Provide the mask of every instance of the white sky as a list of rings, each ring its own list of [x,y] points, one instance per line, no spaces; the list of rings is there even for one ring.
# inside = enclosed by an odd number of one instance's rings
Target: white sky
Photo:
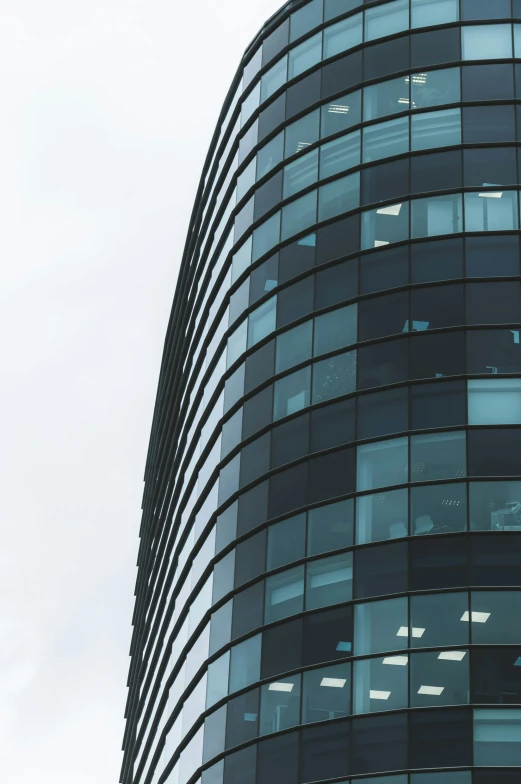
[[[220,108],[243,51],[259,27],[282,3],[276,0],[0,0],[0,263],[1,405],[0,690],[0,777],[5,784],[117,784],[119,773],[143,474],[163,342],[188,221],[203,162]]]

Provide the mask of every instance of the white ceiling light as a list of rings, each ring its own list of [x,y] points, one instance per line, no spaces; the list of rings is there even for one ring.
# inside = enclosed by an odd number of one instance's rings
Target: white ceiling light
[[[400,212],[403,205],[401,204],[397,204],[382,208],[376,210],[378,214],[398,216]]]
[[[460,620],[465,622],[469,622],[471,620],[476,623],[486,623],[492,613],[473,611],[469,614],[469,611],[465,611],[463,615]]]
[[[502,198],[503,194],[502,192],[484,192],[477,195],[482,198],[493,198],[498,199]]]
[[[344,688],[346,681],[346,679],[337,678],[323,677],[320,685],[325,687],[338,688]]]
[[[370,690],[369,697],[370,695],[370,699],[379,700],[388,700],[389,697],[391,693],[390,691],[386,691]]]
[[[344,105],[330,104],[328,108],[328,112],[330,113],[347,114],[349,111],[350,107]]]
[[[268,690],[271,691],[290,692],[294,689],[294,684],[288,683],[277,682],[269,685]]]
[[[375,248],[385,246],[389,244],[389,242],[387,241],[374,240],[374,246]]]
[[[444,690],[444,687],[426,686],[422,685],[418,691],[418,694],[434,696],[440,696]]]
[[[390,656],[383,659],[383,664],[391,665],[396,666],[406,666],[408,663],[408,656]]]
[[[438,656],[438,660],[461,661],[466,657],[466,651],[442,651]]]
[[[425,628],[417,627],[412,627],[412,637],[418,639],[422,637],[426,630]],[[397,637],[409,637],[409,631],[408,627],[401,626],[397,633]]]

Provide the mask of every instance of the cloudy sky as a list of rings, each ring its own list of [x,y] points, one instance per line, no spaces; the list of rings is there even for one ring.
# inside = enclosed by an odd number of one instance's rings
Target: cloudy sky
[[[242,52],[264,20],[280,6],[279,0],[197,0],[3,0],[0,4],[0,264],[1,390],[0,427],[1,491],[0,604],[0,754],[3,784],[117,784],[119,771],[143,475],[162,347],[192,202],[217,116]]]

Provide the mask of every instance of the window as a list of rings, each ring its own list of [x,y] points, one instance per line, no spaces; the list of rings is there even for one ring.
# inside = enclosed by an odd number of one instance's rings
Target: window
[[[268,533],[267,566],[268,571],[284,566],[292,562],[297,561],[305,556],[306,522],[306,514],[301,514],[290,518],[270,527]]]
[[[474,761],[476,765],[521,766],[521,711],[505,709],[482,709],[474,711]]]
[[[379,7],[367,9],[365,13],[365,40],[368,41],[372,40],[396,33],[409,28],[409,4],[408,0],[396,0]]]
[[[412,488],[410,500],[411,508],[411,533],[421,536],[438,533],[450,533],[467,530],[467,496],[465,484],[437,484],[423,487]]]
[[[316,356],[348,346],[356,342],[357,338],[357,305],[353,304],[327,313],[315,319],[314,350],[314,355]]]
[[[325,144],[320,149],[320,178],[323,179],[359,165],[361,153],[360,135],[360,131],[357,131]]]
[[[349,601],[352,597],[352,578],[353,574],[352,559],[352,552],[308,563],[306,573],[306,609],[315,609]]]
[[[424,27],[453,22],[459,20],[459,13],[458,0],[411,0],[411,12],[412,16],[411,23],[411,28]]]
[[[303,686],[302,723],[306,724],[345,717],[350,714],[351,665],[349,663],[329,666],[304,673]],[[319,774],[323,776],[323,771]]]
[[[512,30],[511,25],[503,24],[494,25],[466,26],[462,27],[462,54],[464,60],[478,60],[511,58],[513,56],[512,49]]]
[[[300,758],[300,766],[299,773],[301,782],[314,782],[323,777],[336,777],[348,775],[349,723],[345,721],[340,721],[332,725],[319,725],[303,729],[301,733]],[[286,778],[280,780],[286,782]]]
[[[289,53],[289,62],[288,79],[293,79],[312,67],[320,61],[322,56],[322,33],[319,33],[288,52]]]
[[[400,650],[408,647],[408,598],[400,598],[388,600],[362,603],[355,606],[355,656],[375,653]]]
[[[414,436],[411,437],[411,482],[421,481],[455,478],[461,478],[466,476],[466,435],[464,431]]]
[[[462,622],[470,625],[472,643],[476,645],[519,645],[519,636],[521,632],[521,593],[514,591],[498,591],[494,592],[480,591],[474,591],[471,595],[471,612],[462,617]]]
[[[405,194],[409,193],[409,159],[401,159],[384,163],[365,169],[362,173],[362,204],[369,204],[372,202],[380,202],[390,200],[396,200]]]
[[[465,231],[501,231],[514,230],[518,228],[518,201],[517,192],[513,191],[504,192],[488,190],[482,193],[465,193]]]
[[[456,194],[413,200],[411,204],[411,234],[412,238],[436,236],[461,232],[463,228],[463,210],[461,194]]]
[[[360,174],[357,172],[322,186],[319,190],[319,212],[318,216],[319,222],[351,210],[359,206],[360,202]]]
[[[475,648],[472,657],[472,701],[477,703],[494,704],[521,704],[521,648]]]
[[[489,20],[495,18],[506,18],[511,16],[511,5],[510,0],[498,0],[492,5],[486,0],[462,0],[462,19],[467,20]]]
[[[256,179],[258,180],[269,172],[279,163],[283,160],[284,154],[284,133],[281,132],[257,152],[257,166]]]
[[[460,91],[460,68],[449,68],[423,73],[411,74],[411,109],[419,109],[456,103],[461,100]],[[442,5],[438,0],[433,1],[438,9]]]
[[[319,130],[320,110],[315,110],[288,126],[285,131],[285,157],[288,157],[303,150],[308,146],[318,140],[319,136]]]
[[[308,406],[309,405],[310,383],[311,370],[308,366],[296,372],[277,381],[275,385],[274,420],[287,416]]]
[[[480,330],[469,332],[467,336],[467,373],[486,374],[492,373],[497,374],[521,372],[521,343],[519,330],[500,329],[498,330]]]
[[[322,21],[322,4],[321,0],[313,0],[292,14],[291,18],[290,37],[290,41],[293,42],[319,25]]]
[[[448,280],[463,277],[463,241],[459,239],[451,239],[432,242],[414,244],[411,249],[411,283],[434,282],[440,280]]]
[[[408,354],[408,341],[400,339],[370,346],[358,350],[358,362],[359,366],[358,375],[359,380],[358,389],[367,389],[394,383],[408,378],[409,371]]]
[[[358,14],[328,27],[324,29],[324,59],[330,58],[356,46],[362,43],[362,14]]]
[[[310,225],[316,223],[317,207],[317,191],[315,190],[295,200],[283,208],[282,213],[282,224],[281,239],[283,240],[288,238],[294,234],[309,228]]]
[[[227,749],[258,737],[259,731],[258,723],[259,709],[259,689],[254,689],[229,701],[227,705],[226,738],[226,747]]]
[[[469,425],[521,424],[521,382],[516,379],[483,379],[468,382]]]
[[[362,439],[395,434],[408,429],[408,389],[401,388],[368,394],[358,398],[358,438]]]
[[[385,81],[365,88],[364,93],[364,121],[372,120],[405,111],[410,108],[409,93],[409,89],[410,77],[398,77],[400,78]]]
[[[451,651],[414,654],[410,656],[410,707],[421,707],[466,704],[470,702],[469,651]]]
[[[467,144],[474,144],[498,142],[510,142],[515,140],[515,120],[514,107],[506,105],[496,105],[492,106],[486,106],[464,107],[463,112],[463,141]],[[494,100],[499,100],[499,96],[495,96]],[[484,100],[480,96],[478,100]]]
[[[400,538],[408,535],[408,493],[407,489],[393,491],[357,497],[357,544]]]
[[[421,429],[439,427],[446,427],[466,424],[467,419],[466,406],[466,391],[464,382],[455,381],[441,384],[439,382],[411,387],[411,429]]]
[[[366,713],[404,708],[408,707],[408,655],[396,656],[391,655],[383,658],[375,658],[354,662],[354,674],[353,713]]]
[[[353,544],[354,518],[354,500],[349,500],[323,506],[308,511],[308,532],[307,555],[315,555],[345,548]]]
[[[360,340],[368,340],[389,335],[401,333],[408,330],[409,302],[408,292],[399,292],[399,293],[382,296],[360,302],[359,306],[360,316]]]
[[[361,91],[359,90],[344,96],[337,98],[332,102],[323,106],[321,110],[322,121],[321,130],[321,137],[326,138],[331,135],[346,130],[361,121]]]
[[[446,29],[416,33],[411,36],[411,68],[426,67],[461,60],[461,37],[459,28]]]
[[[406,769],[408,764],[407,759],[407,750],[408,740],[407,725],[408,717],[404,714],[397,714],[388,716],[368,717],[352,721],[352,763],[351,770],[353,774],[359,774]],[[388,667],[395,670],[407,668]],[[385,705],[385,701],[381,701],[380,705]]]
[[[470,484],[470,524],[471,530],[491,531],[516,531],[521,530],[521,482],[511,481],[503,482],[474,482]]]
[[[266,593],[265,624],[294,615],[302,611],[304,602],[304,566],[300,566],[272,576],[266,579]]]
[[[279,679],[261,687],[260,736],[265,735],[293,727],[299,724],[300,708],[301,675],[299,674]]]
[[[506,184],[512,184],[516,182],[516,151],[512,146],[496,149],[485,148],[469,149],[464,151],[465,186],[471,186],[488,187],[492,184],[496,186]]]
[[[283,195],[284,199],[294,195],[304,189],[312,185],[318,181],[318,150],[314,150],[304,156],[297,158],[297,160],[287,165],[284,170],[284,180]]]
[[[407,590],[407,556],[408,552],[406,543],[400,542],[356,550],[354,575],[355,581],[355,598],[368,598],[389,595]]]
[[[461,114],[460,109],[448,109],[443,111],[422,113],[413,115],[411,121],[411,150],[419,150],[461,144]]]
[[[502,324],[515,323],[520,320],[521,305],[520,298],[520,291],[517,283],[490,282],[486,283],[470,283],[466,285],[467,307],[467,324]],[[517,338],[514,330],[514,340]]]
[[[302,665],[303,625],[303,619],[296,619],[263,630],[261,679],[265,679],[297,668]]]
[[[407,116],[365,128],[363,132],[363,162],[365,163],[405,153],[409,151],[409,120]]]
[[[400,438],[359,446],[357,450],[357,491],[361,491],[405,483],[408,481],[408,438]]]
[[[253,238],[252,261],[256,261],[258,259],[268,251],[272,249],[279,241],[280,237],[280,212],[277,212],[267,220],[253,232]]]
[[[355,391],[356,387],[356,351],[352,351],[315,363],[313,367],[313,403],[323,402]]]
[[[247,687],[256,681],[260,678],[261,635],[259,634],[231,648],[230,681],[229,694]]]
[[[480,236],[478,237],[467,237],[466,242],[466,265],[467,277],[476,277],[515,276],[519,274],[519,243],[517,237],[509,236]]]
[[[411,713],[410,732],[410,764],[412,768],[457,767],[465,767],[472,764],[472,731],[470,711],[464,710],[432,711],[415,711]]]
[[[295,365],[305,361],[312,357],[312,344],[313,322],[314,321],[310,320],[279,335],[276,341],[276,372],[279,373]]]
[[[276,323],[277,297],[273,296],[254,311],[250,315],[248,319],[248,349],[266,337],[275,329]]]
[[[469,609],[469,598],[467,592],[453,592],[451,593],[416,596],[412,596],[410,600],[410,615],[411,619],[410,642],[412,648],[419,648],[464,646],[469,643],[469,623],[461,620],[468,617]]]
[[[409,235],[409,203],[405,202],[362,212],[362,249],[366,249],[380,247],[407,239]]]
[[[261,102],[265,101],[271,96],[287,81],[288,59],[287,54],[277,62],[261,79]]]
[[[362,4],[362,0],[325,0],[325,8],[324,19],[327,21],[335,18],[347,12],[356,8]]]

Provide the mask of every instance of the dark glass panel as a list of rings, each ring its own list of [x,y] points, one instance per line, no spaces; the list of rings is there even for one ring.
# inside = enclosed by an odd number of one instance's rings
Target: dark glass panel
[[[279,255],[277,253],[251,272],[250,278],[249,305],[253,304],[269,292],[278,285],[278,273]]]
[[[360,294],[368,294],[405,285],[409,282],[409,247],[398,247],[400,248],[385,249],[369,255],[364,255],[360,260]]]
[[[484,65],[462,66],[462,100],[467,102],[507,100],[514,97],[514,81],[513,66],[509,64],[496,64],[488,63]],[[509,109],[512,107],[487,107],[493,110],[503,108]],[[490,115],[488,111],[484,116]],[[467,110],[463,110],[465,115]]]
[[[352,652],[352,607],[344,607],[343,608],[317,613],[304,618],[304,637],[303,662],[304,666],[329,662],[348,657]]]
[[[313,411],[311,415],[311,440],[310,451],[315,452],[348,443],[354,440],[355,434],[355,399],[341,401]]]
[[[468,331],[467,336],[467,370],[468,374],[503,373],[510,373],[521,372],[521,353],[520,330],[497,329],[499,330],[486,330]]]
[[[464,186],[482,186],[515,184],[517,180],[516,171],[517,166],[516,157],[516,149],[512,147],[504,147],[500,148],[480,148],[464,150]]]
[[[308,464],[304,463],[281,472],[270,479],[269,504],[269,517],[272,518],[298,508],[305,505],[307,500]]]
[[[306,552],[306,514],[302,513],[291,517],[269,527],[268,532],[267,570],[270,571],[294,562],[299,560],[305,556]]]
[[[519,274],[519,238],[515,236],[483,236],[479,237],[467,237],[465,241],[466,251],[466,277],[514,276]]]
[[[310,418],[308,413],[273,429],[272,436],[271,468],[276,468],[299,458],[308,453],[309,445],[309,428]]]
[[[513,476],[521,474],[521,451],[519,447],[521,436],[521,431],[517,429],[486,429],[468,431],[469,476]]]
[[[252,530],[266,520],[268,504],[268,481],[264,481],[240,496],[238,500],[238,516],[237,535],[240,536]]]
[[[266,563],[266,529],[250,537],[236,545],[235,586],[236,588],[253,579],[260,575],[265,571]]]
[[[361,205],[394,199],[409,193],[409,159],[403,159],[377,165],[363,170],[361,184]]]
[[[472,701],[476,703],[489,704],[521,704],[521,648],[475,648],[472,652],[471,662],[472,668]]]
[[[467,283],[466,297],[467,301],[467,324],[502,324],[515,323],[521,321],[521,291],[518,282],[488,282],[484,283]]]
[[[299,668],[302,663],[302,648],[303,620],[299,619],[277,625],[263,631],[261,678],[267,678]]]
[[[321,70],[318,70],[288,88],[286,95],[286,118],[290,118],[304,110],[320,100],[321,94]]]
[[[465,336],[464,332],[446,334],[413,336],[411,340],[411,378],[417,379],[439,377],[465,373]]]
[[[464,287],[460,284],[455,285],[439,286],[419,289],[411,291],[411,319],[409,327],[410,331],[419,331],[454,326],[465,325]]]
[[[352,721],[352,730],[351,773],[356,774],[374,773],[408,768],[407,758],[408,760],[407,748],[408,744],[407,715],[402,713],[394,715],[362,718]]]
[[[309,556],[343,549],[353,544],[354,528],[354,503],[353,498],[339,502],[325,505],[311,509],[308,513],[308,531],[307,552]]]
[[[268,432],[258,438],[253,442],[242,448],[241,454],[240,477],[240,487],[244,487],[268,471],[270,467],[270,453],[271,433]]]
[[[411,158],[411,193],[415,194],[462,187],[462,159],[460,151],[449,151],[449,152],[426,154]]]
[[[358,550],[355,554],[355,598],[366,598],[374,596],[382,596],[407,590],[407,543],[392,543]]]
[[[467,395],[465,382],[456,382],[424,384],[411,387],[411,428],[417,430],[435,428],[443,428],[466,424],[466,402]]]
[[[408,389],[400,388],[360,396],[358,400],[357,431],[357,439],[363,439],[392,434],[408,430]]]
[[[358,389],[367,389],[406,380],[409,374],[408,349],[408,340],[401,339],[365,347],[358,350]]]
[[[236,639],[241,636],[261,626],[263,622],[264,594],[264,582],[262,581],[236,594],[233,600],[232,639]]]
[[[345,449],[320,457],[314,458],[309,461],[310,468],[309,473],[309,502],[313,503],[354,492],[355,454],[354,449]]]
[[[381,78],[393,73],[409,69],[409,35],[394,40],[370,46],[365,49],[364,54],[364,80],[376,79]]]
[[[253,689],[229,701],[227,707],[226,736],[226,749],[230,748],[258,737],[259,713],[259,689]]]
[[[316,273],[315,280],[315,309],[318,310],[350,299],[357,296],[358,292],[358,260],[354,259],[349,261],[343,262]]]
[[[359,224],[360,220],[359,215],[355,215],[348,218],[337,221],[324,227],[318,231],[317,244],[317,264],[322,264],[352,253],[359,248],[359,239],[360,233]]]
[[[470,553],[471,561],[471,585],[481,587],[508,587],[521,586],[521,539],[518,533],[506,533],[471,537],[471,549]]]
[[[492,106],[463,107],[463,141],[467,144],[476,144],[492,142],[511,142],[516,140],[514,107],[506,105],[496,105]]]
[[[297,731],[260,742],[258,746],[257,784],[272,784],[279,781],[285,784],[298,784],[298,753],[299,745]],[[234,784],[242,780],[240,775]]]
[[[443,30],[432,31],[421,33],[416,33],[411,36],[411,68],[443,64],[461,60],[460,27]]]
[[[244,391],[246,394],[261,384],[273,375],[274,371],[275,357],[275,340],[271,340],[247,358],[245,364],[245,374]]]
[[[424,768],[468,766],[472,764],[472,732],[471,713],[468,709],[461,710],[415,711],[410,713],[410,764],[412,768]]]
[[[519,784],[519,773],[516,771],[501,770],[496,768],[492,770],[474,770],[473,775],[473,784]],[[521,4],[520,6],[520,17],[521,15]]]
[[[349,741],[349,722],[345,721],[331,725],[327,724],[303,729],[301,733],[301,739],[300,772],[299,781],[303,783],[343,776],[347,775],[349,771],[348,757]]]
[[[289,43],[289,17],[275,29],[269,36],[264,39],[262,46],[262,64],[263,66],[269,62],[279,54]]]
[[[488,0],[461,0],[461,20],[488,20],[506,18],[511,17],[511,0],[496,0],[492,3]]]
[[[244,403],[243,410],[243,419],[242,438],[245,439],[249,437],[260,429],[272,422],[273,396],[273,386],[271,385],[262,390]]]
[[[359,312],[359,340],[364,341],[395,334],[400,334],[406,330],[409,314],[409,295],[407,291],[361,301],[358,308]]]
[[[463,531],[467,529],[467,486],[463,484],[438,484],[411,488],[410,499],[411,534],[423,536],[422,535]]]
[[[281,328],[298,319],[308,314],[313,310],[314,293],[314,279],[312,275],[306,278],[297,282],[280,292],[277,297],[277,328]]]
[[[432,282],[460,278],[463,274],[463,239],[452,239],[430,242],[415,243],[411,248],[411,283],[417,283]]]
[[[468,585],[467,550],[467,537],[434,538],[428,537],[411,541],[410,550],[410,590],[415,591],[458,587]]]
[[[283,283],[313,267],[315,263],[316,241],[314,234],[301,239],[286,246],[280,250],[279,275],[279,283]]]
[[[226,757],[224,763],[225,763],[224,772],[224,784],[235,784],[239,781],[243,784],[256,784],[256,767],[257,745],[252,745]]]
[[[323,98],[346,91],[358,84],[362,81],[362,52],[359,51],[343,57],[327,65],[322,68],[322,84],[321,93]]]
[[[263,216],[280,202],[282,198],[282,188],[283,172],[279,171],[255,191],[255,202],[254,219],[257,220]],[[246,228],[248,228],[251,222],[247,222]]]

